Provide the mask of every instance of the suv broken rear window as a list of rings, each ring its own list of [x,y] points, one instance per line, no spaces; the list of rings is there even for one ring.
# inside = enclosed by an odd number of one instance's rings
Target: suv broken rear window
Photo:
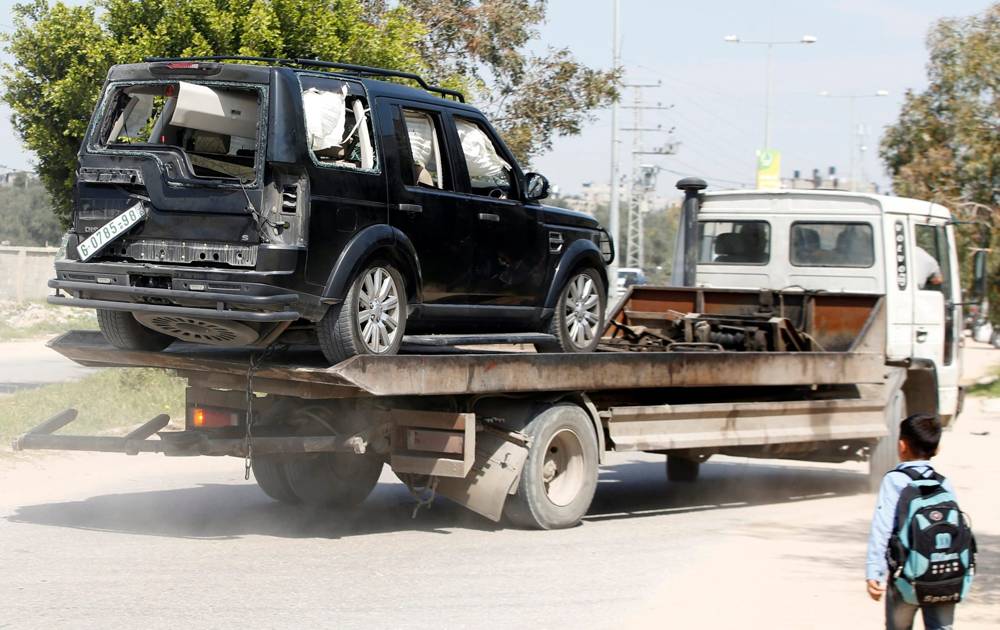
[[[99,143],[103,148],[113,150],[131,149],[135,150],[170,147],[182,149],[196,177],[240,180],[246,182],[254,181],[258,144],[258,127],[260,108],[260,95],[257,89],[203,84],[181,81],[168,83],[145,83],[115,88],[111,96],[110,105],[102,122]]]

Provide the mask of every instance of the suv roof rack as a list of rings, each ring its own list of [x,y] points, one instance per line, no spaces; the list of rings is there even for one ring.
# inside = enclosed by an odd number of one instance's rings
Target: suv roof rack
[[[289,59],[268,57],[229,55],[219,55],[217,56],[170,57],[147,57],[142,60],[147,63],[160,62],[208,61],[250,61],[270,63],[277,65],[327,68],[351,72],[362,76],[377,77],[393,77],[407,79],[415,82],[425,90],[439,94],[444,97],[452,97],[465,104],[465,98],[463,93],[459,91],[429,84],[417,74],[389,69],[304,58]]]

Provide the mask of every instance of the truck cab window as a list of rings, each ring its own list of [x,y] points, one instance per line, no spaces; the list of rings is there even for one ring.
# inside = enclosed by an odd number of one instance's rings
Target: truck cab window
[[[700,221],[698,231],[699,251],[698,264],[766,264],[770,257],[770,225],[764,221]]]
[[[370,111],[365,97],[352,92],[349,82],[308,76],[302,76],[302,96],[309,150],[319,164],[372,172],[377,170]],[[360,92],[360,88],[355,88],[354,92]]]
[[[434,118],[428,113],[410,109],[403,109],[405,123],[412,167],[412,176],[407,183],[422,187],[444,189],[444,164],[440,139]]]
[[[469,178],[469,189],[473,194],[501,199],[509,199],[513,189],[513,170],[510,164],[500,156],[496,146],[486,131],[476,122],[456,117],[455,122],[462,147]]]
[[[914,278],[918,288],[922,290],[935,290],[944,292],[946,296],[950,294],[950,273],[948,243],[944,226],[922,225],[915,225],[916,247],[913,254],[913,260]]]
[[[874,264],[873,226],[865,223],[797,222],[792,225],[790,234],[791,252],[791,263],[796,266],[845,267],[867,268]]]

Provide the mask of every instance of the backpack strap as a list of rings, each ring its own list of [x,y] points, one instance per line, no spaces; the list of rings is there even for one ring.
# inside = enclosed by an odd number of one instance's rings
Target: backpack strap
[[[926,471],[921,472],[912,467],[896,467],[888,472],[899,472],[904,474],[909,477],[912,481],[931,480],[935,480],[940,483],[944,481],[944,477],[935,471],[932,467],[928,466]]]

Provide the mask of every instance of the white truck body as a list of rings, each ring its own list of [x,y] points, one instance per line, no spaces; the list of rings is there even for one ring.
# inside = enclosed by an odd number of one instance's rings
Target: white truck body
[[[697,267],[697,286],[719,288],[750,288],[879,294],[886,296],[886,357],[888,361],[925,360],[932,361],[937,375],[940,414],[948,422],[959,409],[961,317],[959,307],[962,297],[951,212],[942,205],[906,198],[835,191],[720,191],[706,194],[699,210],[699,263]],[[752,222],[768,235],[764,256],[722,248],[718,237],[747,229]],[[942,276],[942,283],[933,286],[918,276],[918,246],[936,259]],[[819,254],[810,258],[804,255],[806,229],[820,235]],[[857,251],[838,251],[837,237],[847,231],[854,233]]]

